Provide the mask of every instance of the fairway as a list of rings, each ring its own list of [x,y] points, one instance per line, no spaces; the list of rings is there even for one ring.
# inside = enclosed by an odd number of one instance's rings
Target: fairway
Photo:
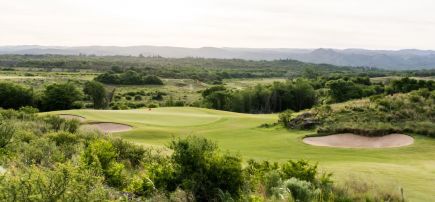
[[[244,160],[252,158],[260,160],[283,161],[290,159],[304,159],[314,162],[318,162],[321,170],[333,172],[335,179],[339,181],[351,177],[360,178],[378,183],[398,190],[403,187],[405,196],[411,201],[433,201],[435,197],[435,140],[421,136],[414,136],[416,142],[409,146],[398,148],[374,149],[352,149],[319,147],[307,145],[302,142],[303,136],[314,133],[311,131],[290,131],[278,126],[270,128],[261,128],[260,125],[266,123],[275,123],[278,118],[275,114],[265,115],[242,114],[206,109],[184,107],[174,108],[165,108],[126,110],[113,111],[109,110],[75,110],[51,112],[57,114],[70,114],[84,116],[87,122],[97,121],[122,123],[134,126],[131,131],[113,134],[127,140],[147,146],[164,146],[174,137],[193,135],[207,137],[217,142],[222,149],[241,154]]]

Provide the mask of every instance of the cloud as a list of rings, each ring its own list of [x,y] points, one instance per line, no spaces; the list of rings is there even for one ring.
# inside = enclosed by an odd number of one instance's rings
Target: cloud
[[[164,45],[193,47],[208,46],[243,47],[283,47],[314,48],[318,47],[392,49],[409,48],[435,49],[435,42],[432,38],[435,34],[435,2],[428,0],[272,0],[181,0],[144,1],[140,0],[74,0],[22,0],[6,1],[2,0],[0,7],[1,18],[0,45],[28,44],[57,45]]]

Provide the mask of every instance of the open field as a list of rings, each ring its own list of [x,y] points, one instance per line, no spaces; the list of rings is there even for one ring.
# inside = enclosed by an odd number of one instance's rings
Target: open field
[[[385,77],[375,77],[370,79],[372,82],[377,83],[386,83],[392,80],[394,80],[399,79],[404,77],[396,76],[387,76]],[[426,81],[431,80],[435,80],[435,77],[433,76],[430,76],[426,77],[410,77],[410,78],[418,80],[424,80]]]
[[[377,149],[354,149],[330,148],[311,146],[303,143],[302,138],[313,131],[289,131],[280,127],[264,128],[258,127],[264,123],[274,123],[277,119],[277,114],[261,115],[243,114],[204,109],[183,107],[185,108],[171,108],[141,109],[120,111],[102,110],[75,110],[52,112],[58,114],[73,114],[85,117],[87,121],[119,122],[135,127],[131,131],[113,134],[141,145],[162,147],[174,137],[190,135],[204,136],[218,142],[221,147],[226,150],[239,153],[245,160],[252,158],[261,160],[284,161],[291,159],[304,159],[314,162],[318,162],[321,170],[333,172],[335,180],[342,181],[350,177],[372,181],[397,190],[403,186],[405,196],[411,201],[433,201],[435,197],[433,189],[435,185],[435,140],[421,136],[415,136],[415,141],[412,145],[399,148]]]

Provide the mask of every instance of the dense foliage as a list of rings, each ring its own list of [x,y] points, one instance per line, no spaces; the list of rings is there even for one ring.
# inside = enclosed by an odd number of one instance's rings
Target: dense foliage
[[[24,87],[23,86],[11,83],[0,83],[0,107],[18,109],[23,106],[29,106],[33,105],[33,95],[31,90]]]
[[[310,111],[293,118],[292,114],[284,113],[280,116],[280,122],[287,127],[302,129],[313,123],[319,126],[317,132],[320,135],[326,135],[338,133],[351,133],[370,136],[380,136],[395,133],[417,134],[435,137],[435,99],[435,90],[431,91],[425,88],[405,94],[383,95],[374,96],[369,99],[353,101],[336,106],[324,105],[316,108]]]
[[[296,79],[285,82],[274,82],[273,84],[265,85],[258,84],[257,86],[240,90],[229,89],[224,85],[213,86],[203,91],[202,95],[206,107],[215,109],[247,113],[266,113],[281,112],[289,109],[294,111],[298,111],[310,108],[316,105],[336,103],[373,96],[398,93],[404,93],[419,89],[427,89],[430,91],[435,89],[435,82],[431,80],[426,81],[407,78],[398,79],[394,80],[389,83],[372,83],[368,77],[351,77],[336,76],[332,77],[319,77],[312,79]]]
[[[119,74],[112,71],[109,71],[105,73],[99,75],[94,79],[97,81],[107,84],[112,84],[131,85],[163,85],[163,81],[158,77],[153,75],[146,75],[144,72],[140,73],[137,72],[132,70],[127,71]]]
[[[240,90],[231,91],[222,86],[218,86],[212,87],[204,91],[202,95],[207,105],[212,108],[217,109],[224,110],[247,113],[264,113],[279,112],[287,109],[291,109],[297,111],[311,107],[318,101],[314,89],[308,81],[300,79],[299,80],[291,81],[284,83],[280,82],[276,82],[271,85],[258,85],[252,88]]]
[[[75,102],[81,100],[83,95],[81,91],[72,83],[65,83],[61,84],[54,84],[48,85],[43,93],[42,104],[41,108],[46,111],[56,110],[69,109],[75,108],[74,105]]]

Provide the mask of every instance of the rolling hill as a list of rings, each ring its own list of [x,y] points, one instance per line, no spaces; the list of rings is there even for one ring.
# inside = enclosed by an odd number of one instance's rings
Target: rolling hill
[[[343,66],[355,66],[374,67],[392,70],[435,69],[435,51],[410,49],[393,51],[394,50],[376,50],[354,49],[310,49],[266,48],[220,48],[212,47],[192,48],[161,46],[130,46],[126,47],[112,46],[81,46],[75,47],[53,46],[41,46],[29,45],[27,46],[0,46],[0,54],[28,54],[37,55],[46,54],[75,55],[84,54],[88,55],[109,56],[117,55],[130,56],[136,56],[140,55],[147,56],[159,56],[173,58],[195,57],[208,58],[231,59],[266,60],[289,59],[312,63],[322,63]]]

